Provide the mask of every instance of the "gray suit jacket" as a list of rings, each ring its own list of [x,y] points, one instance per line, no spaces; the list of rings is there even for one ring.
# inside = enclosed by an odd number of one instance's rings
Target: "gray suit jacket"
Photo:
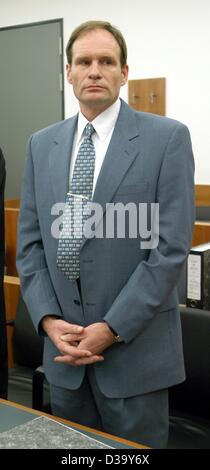
[[[23,295],[37,330],[44,315],[55,314],[70,322],[85,325],[105,319],[123,339],[123,343],[114,344],[104,352],[105,361],[94,365],[99,386],[105,395],[111,397],[126,397],[161,389],[182,381],[185,377],[176,284],[190,247],[194,217],[194,187],[193,180],[194,166],[189,132],[184,125],[174,120],[154,115],[135,112],[122,101],[119,115],[96,186],[93,199],[102,205],[106,213],[106,202],[159,203],[160,233],[159,243],[155,250],[140,249],[140,238],[95,238],[85,241],[81,250],[81,283],[83,307],[78,303],[79,295],[77,284],[66,279],[56,267],[57,241],[51,234],[51,226],[55,216],[51,215],[52,206],[57,202],[64,202],[68,188],[70,155],[77,120],[76,116],[37,132],[30,138],[23,182],[19,227],[19,238],[17,264],[21,280]],[[53,363],[53,358],[58,352],[50,340],[45,337],[44,366],[49,382],[63,387],[78,389],[84,376],[85,366],[75,367]]]

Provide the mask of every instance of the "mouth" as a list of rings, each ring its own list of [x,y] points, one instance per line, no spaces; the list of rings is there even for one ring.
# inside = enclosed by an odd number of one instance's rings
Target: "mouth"
[[[96,91],[104,89],[105,88],[99,85],[91,85],[85,88],[88,90],[95,91]]]

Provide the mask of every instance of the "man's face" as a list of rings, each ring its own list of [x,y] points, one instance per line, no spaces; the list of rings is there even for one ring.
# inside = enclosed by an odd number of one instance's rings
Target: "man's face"
[[[72,50],[72,64],[66,66],[68,82],[72,84],[75,95],[79,101],[81,110],[84,115],[92,113],[93,117],[102,112],[112,104],[116,100],[119,95],[120,87],[127,82],[128,72],[128,65],[121,66],[120,59],[120,47],[112,34],[105,30],[101,29],[97,29],[83,34],[74,42]]]

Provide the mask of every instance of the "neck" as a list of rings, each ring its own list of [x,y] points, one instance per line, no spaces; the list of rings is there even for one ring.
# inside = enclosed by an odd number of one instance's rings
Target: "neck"
[[[81,112],[89,122],[93,121],[97,116],[107,109],[106,107],[98,109],[99,108],[93,109],[91,109],[83,108],[81,105],[80,110]]]
[[[80,110],[81,112],[89,122],[93,121],[96,117],[102,113],[112,105],[113,103],[106,105],[108,104],[104,103],[104,106],[100,104],[99,106],[92,106],[94,107],[87,106],[83,105],[85,104],[80,103]]]

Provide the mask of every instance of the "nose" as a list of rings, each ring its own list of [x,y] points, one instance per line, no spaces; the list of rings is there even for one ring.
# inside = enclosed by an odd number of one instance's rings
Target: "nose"
[[[101,74],[99,66],[97,61],[92,61],[92,62],[89,69],[89,78],[93,79],[97,79],[101,78]]]

